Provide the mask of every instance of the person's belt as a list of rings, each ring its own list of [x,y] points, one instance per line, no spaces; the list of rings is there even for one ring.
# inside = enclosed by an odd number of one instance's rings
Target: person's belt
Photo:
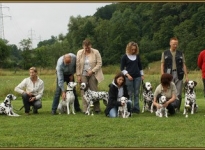
[[[171,70],[174,71],[178,71],[175,69]]]

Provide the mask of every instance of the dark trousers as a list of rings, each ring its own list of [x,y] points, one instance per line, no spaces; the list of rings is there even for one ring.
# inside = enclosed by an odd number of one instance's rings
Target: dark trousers
[[[203,88],[204,98],[205,96],[205,79],[204,78],[202,79],[203,83]]]
[[[61,89],[58,85],[58,77],[56,80],[56,89],[53,101],[52,108],[53,111],[56,111],[58,106],[60,97],[61,95],[62,90]],[[76,88],[74,88],[73,91],[75,97],[74,106],[74,107],[76,111],[80,111],[80,107],[78,99],[76,92]],[[64,75],[64,83],[65,81],[68,85],[69,82],[71,82],[69,76],[71,75]]]
[[[175,113],[175,108],[178,107],[176,106],[180,104],[176,104],[178,103],[176,102],[180,100],[175,100],[175,101],[171,103],[167,106],[168,112],[170,115],[176,114]]]
[[[25,113],[29,113],[30,111],[30,106],[33,106],[33,109],[37,109],[36,110],[41,108],[42,106],[41,101],[39,100],[35,100],[31,102],[29,102],[30,97],[31,98],[28,94],[24,93],[23,95],[22,93],[22,98],[25,110]]]

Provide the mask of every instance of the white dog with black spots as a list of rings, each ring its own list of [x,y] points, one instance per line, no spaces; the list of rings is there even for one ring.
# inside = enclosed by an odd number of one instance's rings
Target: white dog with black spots
[[[168,117],[168,112],[167,108],[162,105],[167,101],[166,96],[162,95],[159,97],[159,103],[161,107],[158,109],[157,108],[156,115],[156,116],[160,117],[164,117],[162,116],[167,117]]]
[[[8,94],[5,98],[4,103],[3,101],[0,105],[0,114],[6,114],[8,116],[21,116],[19,115],[15,113],[14,114],[13,108],[11,102],[14,100],[16,100],[16,96],[15,96],[12,94]]]
[[[58,108],[57,108],[59,112],[59,114],[63,113],[67,111],[68,116],[69,115],[71,111],[73,115],[74,114],[75,114],[74,104],[75,98],[75,94],[74,96],[73,90],[77,84],[76,82],[69,82],[67,86],[66,95],[66,99],[61,101],[58,106]]]
[[[84,94],[83,97],[86,101],[88,106],[87,105],[87,109],[85,113],[85,114],[90,115],[91,111],[91,106],[92,106],[94,102],[101,100],[103,100],[104,105],[106,106],[108,103],[108,92],[104,91],[94,91],[90,90],[86,84],[87,83],[82,82],[80,88],[82,90],[84,90]],[[93,113],[92,114],[93,116]]]
[[[154,95],[152,91],[152,86],[150,82],[146,82],[142,84],[143,88],[143,105],[142,112],[143,114],[145,110],[150,111],[152,113],[153,113],[153,109],[154,105],[153,106]]]
[[[191,80],[187,82],[185,82],[185,98],[184,111],[183,113],[187,119],[188,115],[188,113],[191,109],[191,114],[195,114],[193,113],[197,112],[198,105],[196,103],[196,95],[194,90],[197,84],[197,82],[195,81],[191,81]]]

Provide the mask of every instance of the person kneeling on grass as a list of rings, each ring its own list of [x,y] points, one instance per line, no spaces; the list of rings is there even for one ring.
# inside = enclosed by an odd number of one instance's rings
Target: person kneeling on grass
[[[125,98],[129,99],[129,97],[127,87],[125,83],[126,82],[125,77],[125,75],[121,72],[115,76],[114,80],[109,86],[109,95],[108,104],[105,110],[105,115],[111,117],[111,118],[115,118],[118,117],[118,107],[124,105],[118,100],[122,97],[127,97]],[[131,100],[128,100],[127,105],[128,111],[129,112],[131,117],[131,108],[132,104]]]
[[[163,95],[165,96],[167,100],[167,101],[162,105],[168,109],[169,116],[170,115],[174,115],[175,113],[175,109],[178,108],[179,104],[179,101],[176,95],[177,91],[175,84],[172,82],[173,76],[170,74],[169,74],[166,73],[162,74],[161,78],[161,82],[156,88],[154,94],[154,99],[153,103],[157,108],[158,109],[162,106],[158,103],[159,99],[160,96]]]
[[[41,108],[42,106],[42,104],[41,99],[43,94],[44,88],[44,83],[37,75],[37,69],[35,67],[31,67],[29,70],[30,77],[24,79],[19,85],[15,87],[14,91],[18,92],[18,93],[22,94],[23,104],[24,104],[25,112],[28,116],[30,111],[30,106],[33,106],[33,113],[36,114],[39,112],[37,110]]]

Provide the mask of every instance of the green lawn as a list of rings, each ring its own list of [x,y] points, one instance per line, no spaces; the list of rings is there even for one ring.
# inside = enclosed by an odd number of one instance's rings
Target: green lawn
[[[196,91],[197,95],[197,103],[199,106],[198,113],[191,115],[190,113],[187,119],[183,114],[184,99],[181,108],[181,112],[168,118],[159,118],[148,112],[138,114],[134,114],[131,118],[115,118],[113,119],[105,117],[104,112],[105,107],[101,101],[101,113],[93,116],[88,116],[81,113],[66,115],[68,114],[56,115],[54,116],[50,114],[52,101],[55,87],[55,75],[47,75],[41,76],[45,83],[45,92],[43,100],[43,107],[39,110],[39,114],[35,115],[32,114],[29,116],[24,115],[24,110],[14,111],[22,116],[18,117],[9,117],[4,115],[0,115],[0,148],[12,148],[16,147],[39,148],[49,148],[53,147],[64,148],[72,147],[73,148],[122,148],[163,148],[161,147],[182,148],[205,147],[203,139],[204,135],[203,131],[205,126],[205,100],[202,95],[202,85],[200,77],[198,74],[191,74],[190,78],[197,80],[198,83]],[[21,108],[22,102],[20,95],[13,91],[14,87],[26,76],[0,76],[0,90],[1,88],[0,96],[3,101],[7,93],[12,93],[18,96],[17,100],[12,103],[14,108],[17,109]],[[111,82],[114,75],[105,75],[105,81],[99,84],[99,90],[108,90],[108,84]],[[156,75],[151,75],[144,81],[149,81],[156,85],[159,80]],[[81,98],[79,95],[79,99],[81,106]],[[142,107],[142,101],[140,101],[141,109]]]
[[[203,129],[205,124],[203,120],[205,119],[205,102],[203,98],[197,99],[199,107],[198,113],[191,115],[191,113],[187,119],[182,113],[182,107],[181,112],[168,118],[160,118],[148,112],[139,114],[135,114],[130,118],[123,119],[123,118],[106,118],[103,112],[105,107],[101,101],[101,106],[102,112],[93,116],[88,116],[81,113],[80,112],[75,115],[71,114],[51,115],[50,112],[52,100],[43,101],[43,108],[39,110],[39,114],[36,115],[32,114],[29,116],[24,115],[24,110],[15,111],[22,116],[18,117],[8,117],[4,115],[0,115],[1,119],[0,129],[1,129],[1,147],[76,147],[80,148],[91,147],[112,147],[110,148],[119,147],[163,147],[204,147],[203,135],[204,137]],[[22,105],[21,100],[19,99],[13,102],[14,109],[19,109]]]

